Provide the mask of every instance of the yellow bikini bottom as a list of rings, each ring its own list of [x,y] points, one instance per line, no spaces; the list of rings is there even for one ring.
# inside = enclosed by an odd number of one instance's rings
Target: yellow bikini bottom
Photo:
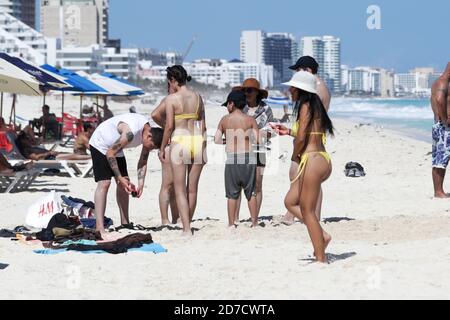
[[[290,183],[293,184],[300,179],[300,178],[303,173],[309,159],[309,156],[315,154],[319,154],[329,163],[331,163],[331,159],[330,155],[326,152],[308,152],[310,153],[306,153],[301,157],[301,161],[299,165],[297,177]]]
[[[171,140],[171,144],[175,143],[183,147],[183,151],[191,153],[190,154],[191,158],[195,158],[199,153],[202,153],[204,141],[204,139],[202,135],[197,135],[193,136],[189,135],[180,135],[178,136],[173,136]]]

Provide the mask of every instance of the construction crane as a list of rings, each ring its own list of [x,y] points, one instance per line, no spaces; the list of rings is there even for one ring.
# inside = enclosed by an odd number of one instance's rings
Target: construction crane
[[[197,37],[195,34],[194,36],[189,44],[189,45],[186,51],[185,52],[182,57],[182,62],[183,64],[186,58],[190,52],[193,46],[197,39]]]

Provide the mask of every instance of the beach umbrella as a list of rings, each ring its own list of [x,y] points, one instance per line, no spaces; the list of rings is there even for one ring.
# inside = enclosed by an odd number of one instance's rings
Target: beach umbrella
[[[88,93],[90,92],[100,94],[100,93],[107,94],[105,90],[86,78],[81,76],[75,72],[67,69],[58,69],[50,65],[46,64],[41,66],[41,68],[47,71],[58,75],[64,78],[66,83],[70,84],[73,87],[69,88],[60,88],[56,90],[62,91],[62,118],[64,124],[64,102],[65,92],[80,93],[80,103],[82,106],[82,99],[83,93]],[[80,120],[81,118],[81,112],[80,114]]]
[[[46,71],[38,67],[32,65],[26,62],[21,59],[16,57],[12,57],[4,53],[0,53],[0,58],[5,60],[11,64],[24,71],[33,77],[40,82],[42,91],[55,90],[59,88],[65,88],[72,87],[64,81],[64,78],[57,75],[51,72]]]
[[[140,88],[135,86],[126,80],[115,75],[108,73],[102,73],[101,76],[114,80],[120,83],[124,89],[128,92],[130,96],[144,95],[146,93]]]
[[[9,93],[31,95],[38,96],[42,94],[40,87],[40,82],[35,78],[26,72],[17,67],[6,60],[0,58],[0,91]]]
[[[15,123],[15,114],[16,94],[23,94],[27,95],[38,96],[42,94],[40,87],[41,84],[32,76],[4,59],[0,58],[0,89],[1,95],[0,100],[0,116],[3,116],[3,93],[5,92],[14,94],[13,99],[11,110],[10,123],[13,118]],[[13,115],[13,110],[14,112],[14,118]]]
[[[86,73],[82,72],[78,72],[78,74],[85,77],[89,80],[93,82],[97,85],[102,88],[107,92],[106,96],[127,96],[129,95],[127,90],[125,90],[130,88],[126,87],[125,89],[125,86],[114,80],[106,77],[104,77],[99,74],[94,74],[90,75]],[[90,95],[94,95],[97,93],[87,93]]]

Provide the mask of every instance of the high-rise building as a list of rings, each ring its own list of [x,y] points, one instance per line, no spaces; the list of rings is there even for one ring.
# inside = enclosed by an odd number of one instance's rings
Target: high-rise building
[[[119,51],[114,48],[106,48],[99,45],[94,45],[87,47],[66,47],[57,51],[57,66],[77,72],[82,71],[88,73],[110,73],[123,78],[136,78],[137,72],[138,49],[125,49],[121,48]]]
[[[327,84],[331,91],[336,92],[340,92],[341,80],[341,72],[340,68],[341,64],[341,44],[340,39],[332,36],[323,36],[322,40],[324,44],[324,62],[323,69],[325,76],[324,80],[328,83]]]
[[[56,60],[56,39],[48,38],[43,35],[17,18],[5,12],[0,12],[0,51],[22,58],[37,65],[41,65],[45,63],[55,64]]]
[[[36,0],[20,0],[20,11],[21,9],[20,17],[19,19],[23,22],[29,26],[33,28],[36,28]]]
[[[275,84],[278,85],[282,82],[289,81],[292,76],[292,72],[289,68],[298,57],[298,45],[294,35],[287,33],[266,33],[265,31],[258,30],[254,31],[242,31],[240,42],[240,60],[246,63],[250,63],[263,64],[273,66],[274,80]]]
[[[366,95],[386,97],[393,97],[395,93],[394,86],[394,77],[393,72],[381,68],[363,67],[350,68],[347,66],[341,66],[342,74],[341,72],[342,84],[341,91],[350,94]]]
[[[434,81],[438,76],[433,68],[416,68],[407,73],[401,73],[395,75],[395,87],[397,92],[402,93],[429,94],[430,94],[432,85]]]
[[[278,83],[288,82],[292,77],[292,70],[288,69],[296,62],[294,61],[297,57],[296,54],[298,51],[297,43],[294,35],[287,33],[268,33],[264,41],[264,63],[267,65],[272,65],[274,69],[275,82]]]
[[[330,90],[334,92],[340,92],[341,88],[341,44],[340,39],[332,36],[324,36],[322,37],[302,37],[300,44],[300,51],[302,56],[311,56],[315,58],[320,66],[318,73],[319,77],[323,79],[327,84]]]
[[[264,41],[266,37],[266,32],[259,30],[255,31],[242,31],[240,41],[240,60],[244,62],[251,63],[257,63],[259,64],[264,63],[264,57],[265,59],[264,51],[265,47],[264,45]]]
[[[0,0],[0,12],[4,12],[9,14],[13,16],[18,18],[20,17],[21,9],[21,1],[19,0]]]
[[[321,79],[325,79],[324,66],[324,43],[321,37],[302,37],[300,43],[300,56],[310,56],[315,58],[319,65],[318,75]]]
[[[108,0],[41,0],[41,32],[46,36],[60,39],[62,47],[71,46],[87,47],[96,44],[105,45],[108,38],[108,11],[109,7]]]
[[[36,0],[0,0],[0,12],[4,12],[9,14],[20,20],[29,26],[35,29],[36,21],[35,17],[36,15]]]

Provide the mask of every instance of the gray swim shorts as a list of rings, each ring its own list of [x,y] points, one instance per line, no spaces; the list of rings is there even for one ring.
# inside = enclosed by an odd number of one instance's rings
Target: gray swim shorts
[[[257,160],[254,154],[247,153],[243,154],[228,154],[225,169],[225,179],[226,197],[229,199],[238,200],[243,189],[248,202],[252,197],[256,197],[256,184],[257,164]]]

